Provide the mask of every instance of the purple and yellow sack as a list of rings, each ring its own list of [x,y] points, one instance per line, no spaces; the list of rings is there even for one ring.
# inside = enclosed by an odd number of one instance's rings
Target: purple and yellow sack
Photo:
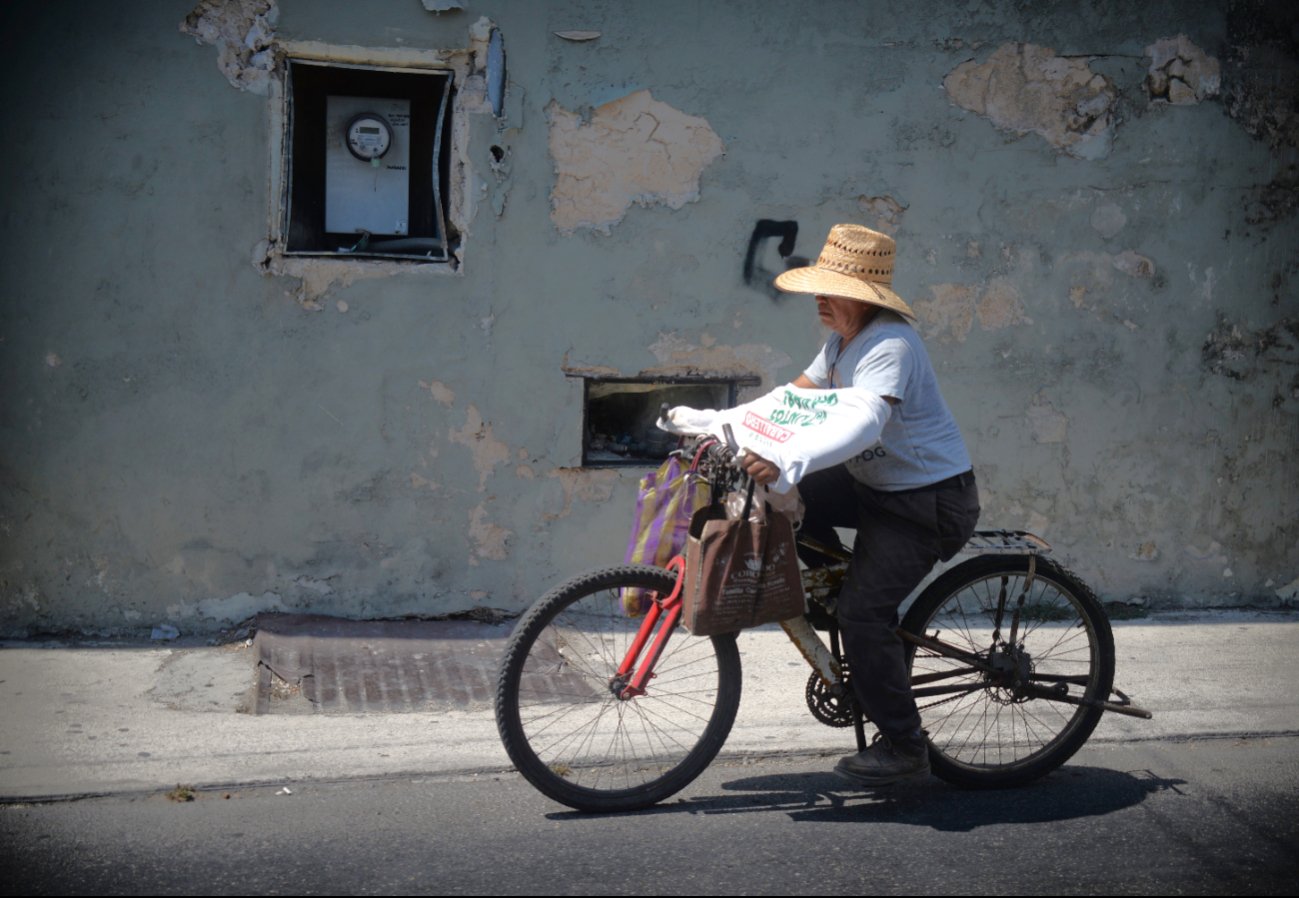
[[[671,456],[655,471],[645,476],[640,482],[635,517],[625,558],[626,562],[664,567],[672,557],[683,552],[691,520],[695,512],[709,504],[711,491],[707,479],[698,473],[695,463],[687,466],[678,456]],[[649,590],[628,588],[623,591],[622,600],[625,612],[630,616],[639,616],[647,609],[651,594]]]

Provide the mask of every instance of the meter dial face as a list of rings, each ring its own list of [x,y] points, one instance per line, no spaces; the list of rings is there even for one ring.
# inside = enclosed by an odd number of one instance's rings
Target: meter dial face
[[[346,142],[349,150],[358,160],[369,161],[381,158],[388,152],[392,141],[392,128],[383,117],[374,113],[363,113],[351,119],[346,127]]]

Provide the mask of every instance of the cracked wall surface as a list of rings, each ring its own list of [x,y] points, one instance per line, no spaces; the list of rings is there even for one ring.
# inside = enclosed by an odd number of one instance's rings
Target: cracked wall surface
[[[816,255],[831,224],[855,220],[897,239],[896,289],[910,304],[978,470],[985,525],[1039,531],[1104,600],[1158,607],[1294,606],[1299,575],[1299,257],[1299,14],[1264,0],[1094,5],[1085,17],[1013,0],[961,5],[921,0],[882,18],[871,4],[525,2],[358,4],[334,0],[194,0],[183,4],[84,4],[70,17],[53,4],[0,4],[0,29],[18,36],[4,62],[12,119],[26,124],[0,177],[11,214],[0,219],[6,302],[0,303],[0,634],[210,632],[267,609],[377,618],[525,606],[541,591],[584,569],[621,560],[642,467],[583,467],[584,377],[741,378],[743,399],[798,376],[824,339],[810,299],[770,289],[774,273]],[[457,87],[446,127],[448,211],[462,238],[454,265],[297,256],[282,252],[282,54],[346,64],[448,69]]]

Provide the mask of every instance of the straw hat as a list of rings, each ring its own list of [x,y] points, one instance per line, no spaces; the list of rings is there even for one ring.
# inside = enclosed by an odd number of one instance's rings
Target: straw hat
[[[788,292],[840,296],[877,305],[897,312],[914,321],[915,313],[891,288],[896,242],[888,235],[855,224],[838,224],[832,227],[824,247],[815,265],[788,270],[775,278],[774,284],[778,289]]]

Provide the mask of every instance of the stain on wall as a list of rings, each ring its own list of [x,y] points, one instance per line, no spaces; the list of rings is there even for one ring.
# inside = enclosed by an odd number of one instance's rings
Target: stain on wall
[[[1296,11],[1293,5],[1262,0],[1239,0],[1228,4],[1225,15],[1224,52],[1220,54],[1222,73],[1222,100],[1228,115],[1248,133],[1273,148],[1299,148],[1299,32],[1296,28]]]
[[[1007,43],[997,48],[985,62],[967,61],[951,71],[942,82],[954,103],[989,119],[997,128],[1017,134],[1035,133],[1060,150],[1083,159],[1103,158],[1109,153],[1113,138],[1114,110],[1118,97],[1117,88],[1107,77],[1091,70],[1088,58],[1059,56],[1050,48],[1027,43]]]
[[[1205,340],[1201,351],[1203,368],[1212,374],[1244,382],[1254,381],[1259,378],[1276,379],[1278,388],[1271,401],[1274,406],[1281,407],[1289,400],[1299,399],[1299,319],[1284,318],[1264,328],[1252,329],[1220,313],[1217,324]]]
[[[704,118],[687,114],[653,98],[650,90],[642,90],[596,107],[587,115],[567,110],[552,100],[546,110],[550,125],[549,150],[554,161],[556,181],[551,192],[552,220],[561,233],[570,234],[579,229],[592,229],[608,234],[613,225],[621,221],[633,203],[641,205],[662,204],[675,210],[699,198],[699,180],[704,169],[724,152],[723,143]]]

